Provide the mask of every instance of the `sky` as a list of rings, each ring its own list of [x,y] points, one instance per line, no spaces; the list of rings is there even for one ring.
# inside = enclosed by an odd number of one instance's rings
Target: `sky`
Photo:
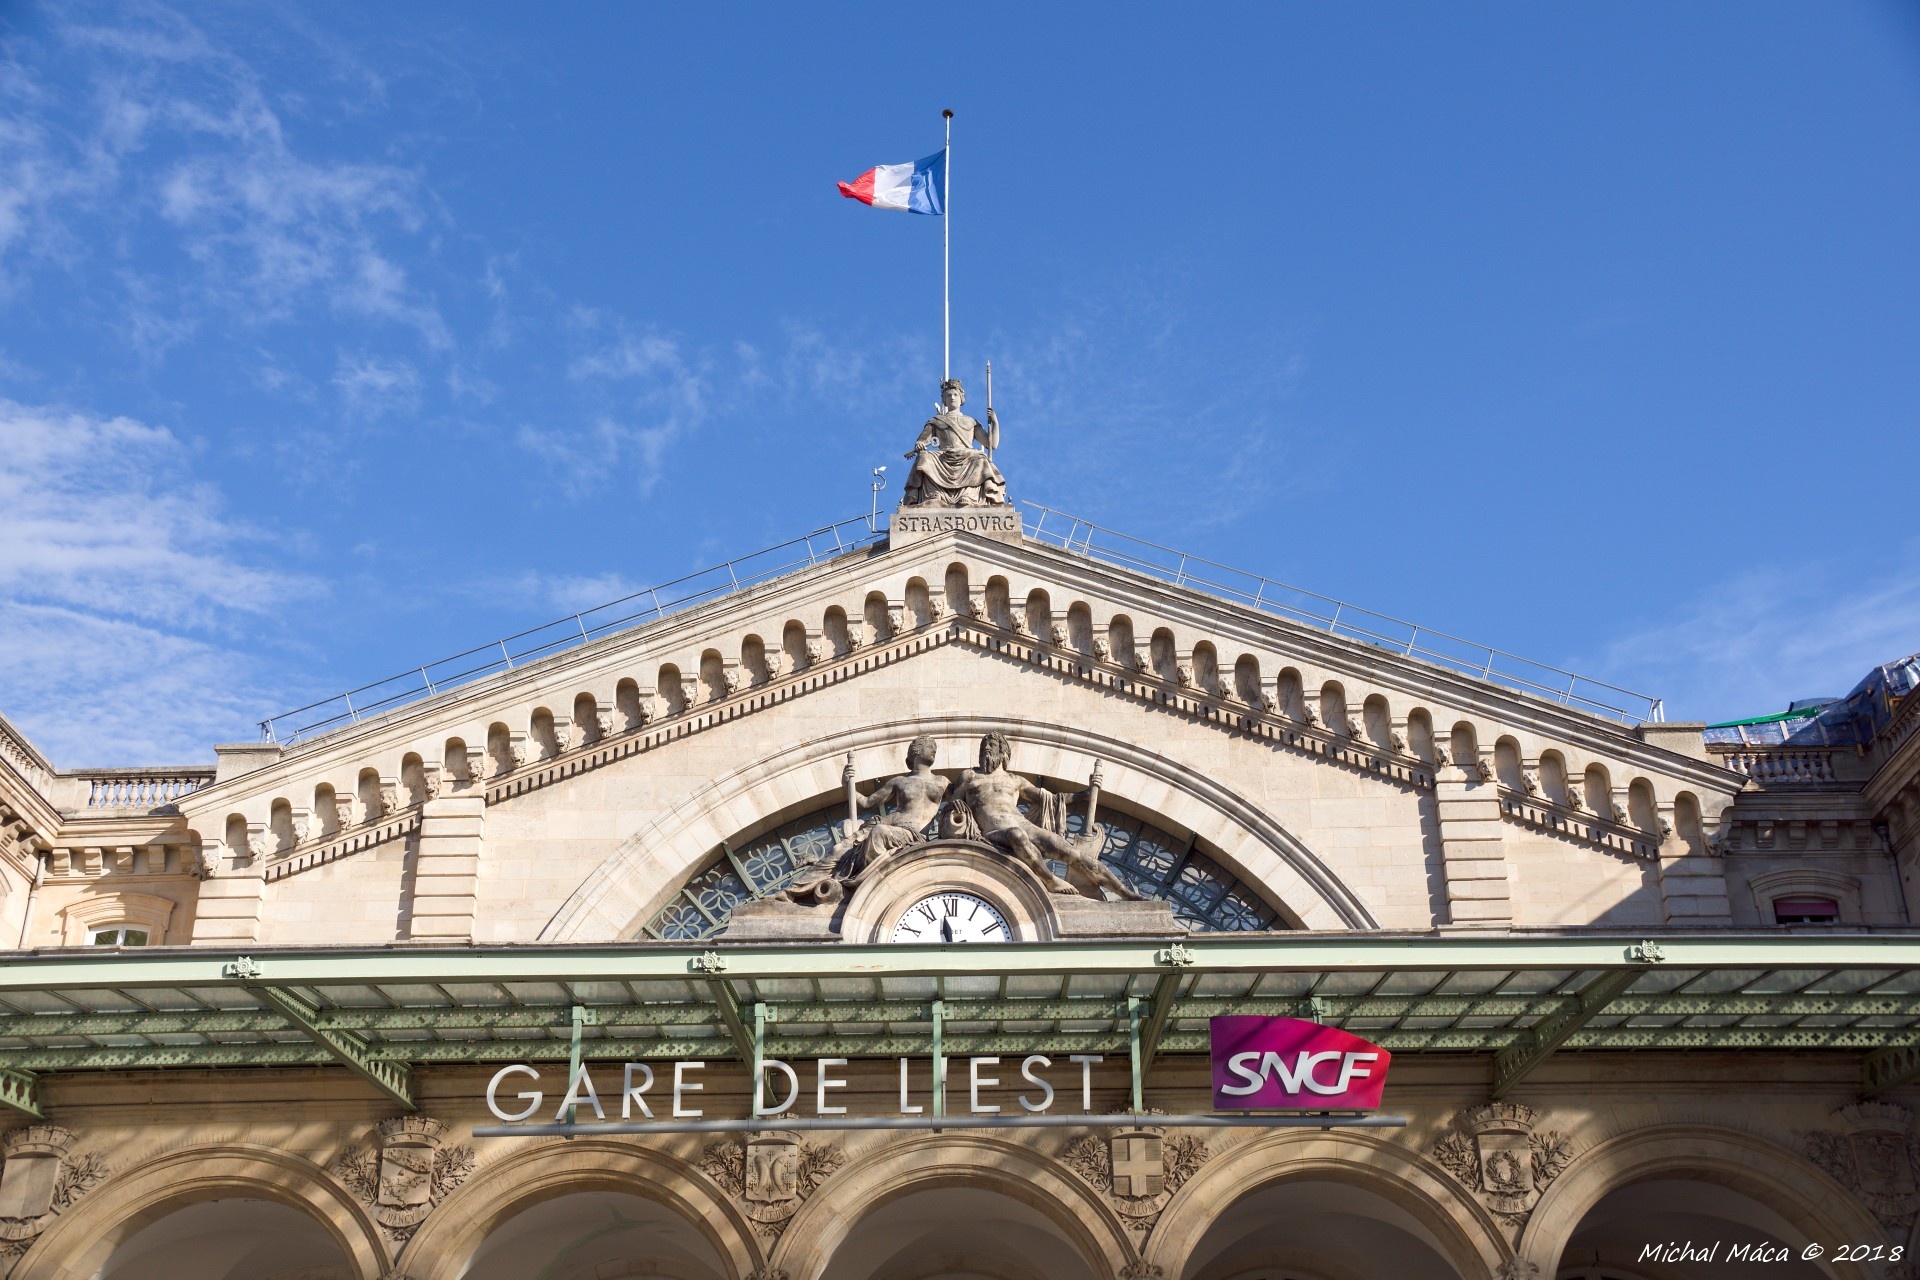
[[[942,107],[956,111],[951,192],[953,363],[974,396],[990,359],[1011,496],[1663,698],[1669,719],[1727,719],[1850,688],[1872,666],[1920,649],[1920,540],[1912,492],[1920,363],[1920,6],[1889,3],[770,6],[439,4],[0,4],[0,709],[61,767],[201,762],[266,716],[868,510],[870,469],[888,465],[890,507],[940,378],[940,221],[844,201],[834,182],[938,150]]]

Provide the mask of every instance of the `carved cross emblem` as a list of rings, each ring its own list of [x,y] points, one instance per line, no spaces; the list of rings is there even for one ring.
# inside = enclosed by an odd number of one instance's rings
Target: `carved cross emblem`
[[[1112,1138],[1111,1162],[1114,1194],[1127,1197],[1156,1197],[1164,1187],[1162,1138],[1154,1134],[1132,1134]]]

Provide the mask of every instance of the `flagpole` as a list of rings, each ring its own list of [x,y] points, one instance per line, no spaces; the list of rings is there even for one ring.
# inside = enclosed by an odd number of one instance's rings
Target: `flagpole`
[[[943,114],[945,125],[945,143],[943,159],[943,202],[942,207],[943,229],[943,384],[950,376],[950,214],[951,192],[951,123],[954,113],[951,109],[944,109]]]

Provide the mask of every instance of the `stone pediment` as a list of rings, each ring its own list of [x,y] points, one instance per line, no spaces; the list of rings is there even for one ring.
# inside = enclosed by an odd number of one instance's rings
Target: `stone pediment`
[[[245,872],[275,883],[417,837],[424,804],[459,797],[494,807],[644,756],[671,772],[681,744],[853,683],[911,691],[916,664],[935,652],[991,664],[1018,679],[1079,687],[1109,704],[1177,718],[1221,737],[1405,791],[1431,793],[1449,777],[1498,795],[1504,820],[1609,855],[1649,861],[1674,833],[1701,845],[1741,779],[1703,760],[1666,749],[1604,719],[1031,540],[1016,545],[962,534],[941,534],[898,549],[865,549],[282,750],[252,748],[251,768],[183,797],[180,820],[213,876]]]

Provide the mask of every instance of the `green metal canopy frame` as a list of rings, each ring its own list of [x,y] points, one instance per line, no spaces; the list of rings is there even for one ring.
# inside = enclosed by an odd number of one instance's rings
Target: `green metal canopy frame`
[[[252,949],[246,956],[197,948],[15,953],[0,969],[0,1105],[38,1116],[40,1077],[55,1072],[343,1064],[405,1108],[413,1107],[410,1071],[418,1065],[710,1057],[777,1058],[1114,1053],[1132,1058],[1137,1084],[1157,1055],[1205,1053],[1208,1017],[1229,1012],[1299,1016],[1338,1026],[1397,1053],[1490,1055],[1494,1097],[1510,1091],[1553,1053],[1575,1051],[1802,1050],[1864,1053],[1862,1092],[1874,1095],[1920,1076],[1920,933],[1663,935],[1657,938],[1586,932],[1484,936],[1385,933],[1208,935],[1173,944],[1112,941],[959,946],[740,945],[708,948],[660,945]]]

